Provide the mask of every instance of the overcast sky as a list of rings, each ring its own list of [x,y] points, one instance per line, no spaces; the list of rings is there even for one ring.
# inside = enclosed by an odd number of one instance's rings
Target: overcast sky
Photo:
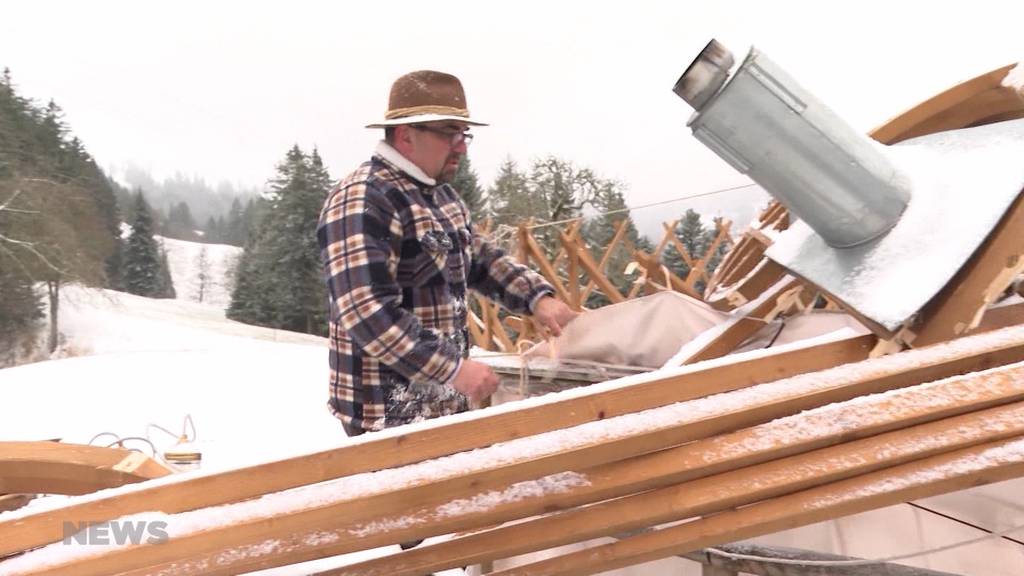
[[[670,91],[675,80],[709,39],[718,38],[741,59],[751,45],[758,47],[859,130],[866,131],[908,107],[956,83],[1024,57],[1024,2],[763,2],[559,2],[554,0],[505,2],[389,2],[38,1],[4,2],[0,24],[0,66],[10,67],[21,94],[43,102],[52,97],[65,109],[67,121],[104,168],[118,171],[131,162],[162,178],[177,172],[261,187],[291,144],[318,146],[333,176],[339,178],[367,158],[380,133],[362,126],[383,116],[391,81],[407,71],[428,68],[454,73],[463,80],[472,116],[493,125],[478,130],[469,156],[486,185],[506,155],[526,166],[532,158],[553,153],[628,184],[627,201],[636,205],[748,182],[693,139],[685,125],[692,110]],[[641,222],[668,218],[692,205],[705,212],[743,200],[735,194],[636,213]]]

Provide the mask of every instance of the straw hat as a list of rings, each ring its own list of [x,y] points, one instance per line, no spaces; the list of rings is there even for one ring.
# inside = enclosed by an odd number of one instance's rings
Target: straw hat
[[[428,70],[422,70],[409,73],[399,78],[393,83],[390,93],[388,109],[384,120],[365,126],[369,128],[384,128],[392,126],[449,120],[453,120],[476,126],[484,126],[488,125],[470,119],[463,87],[457,77],[445,73]]]

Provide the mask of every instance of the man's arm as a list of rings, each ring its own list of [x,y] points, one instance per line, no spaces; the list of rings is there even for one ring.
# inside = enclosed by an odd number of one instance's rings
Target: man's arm
[[[382,191],[372,186],[357,184],[333,192],[321,217],[317,232],[330,297],[334,305],[335,319],[358,347],[413,383],[449,383],[460,368],[460,354],[454,345],[423,329],[421,322],[410,312],[400,307],[401,290],[389,266],[389,260],[396,257],[391,241],[400,239],[402,231],[395,210]]]
[[[471,228],[472,234],[472,261],[467,279],[468,286],[494,301],[499,303],[511,312],[519,314],[531,313],[536,303],[542,298],[554,294],[554,289],[542,276],[516,261]]]

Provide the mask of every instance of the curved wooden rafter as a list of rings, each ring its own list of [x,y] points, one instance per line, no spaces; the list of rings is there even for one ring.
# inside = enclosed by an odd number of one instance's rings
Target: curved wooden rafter
[[[96,491],[165,476],[172,472],[168,468],[142,453],[125,449],[42,441],[32,442],[0,442],[0,493],[17,494],[21,493],[74,495],[91,493]]]

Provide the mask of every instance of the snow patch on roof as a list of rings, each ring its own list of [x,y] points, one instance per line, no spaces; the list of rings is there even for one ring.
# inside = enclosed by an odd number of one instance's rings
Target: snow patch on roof
[[[1023,96],[1024,96],[1024,62],[1022,62],[1017,64],[1014,68],[1009,71],[1002,81],[1001,85],[1015,90]]]

